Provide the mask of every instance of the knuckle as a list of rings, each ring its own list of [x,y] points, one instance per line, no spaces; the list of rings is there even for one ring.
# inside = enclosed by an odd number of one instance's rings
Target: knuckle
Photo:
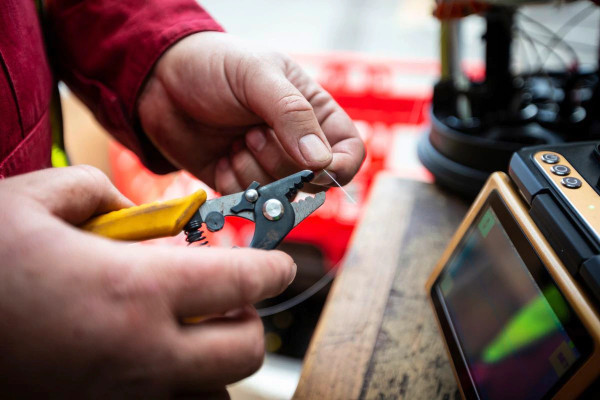
[[[110,299],[116,302],[120,302],[130,300],[134,297],[135,289],[135,285],[132,281],[132,278],[117,271],[113,268],[111,268],[105,272],[105,278],[104,287]]]
[[[77,178],[89,183],[93,188],[105,188],[113,185],[112,184],[107,176],[99,169],[93,166],[89,165],[82,164],[82,165],[73,166],[71,170],[75,172]]]
[[[95,167],[90,165],[83,164],[71,167],[74,171],[79,171],[77,172],[84,175],[88,178],[94,181],[103,181],[107,180],[106,175],[99,169]]]
[[[237,61],[236,70],[240,73],[248,73],[252,74],[263,69],[265,65],[265,59],[260,55],[256,53],[249,53],[244,57],[238,60]]]
[[[277,106],[280,111],[280,115],[290,118],[294,119],[305,120],[312,119],[313,108],[312,106],[305,97],[299,94],[290,94],[285,96],[278,100]]]
[[[131,302],[142,298],[146,298],[153,292],[152,288],[156,286],[153,279],[147,277],[143,278],[129,268],[119,264],[119,266],[112,266],[105,268],[104,279],[104,286],[108,296],[112,301],[119,302]]]
[[[260,274],[257,268],[249,262],[242,262],[237,269],[240,294],[243,302],[249,304],[253,303],[262,297],[263,289],[264,291],[264,274]]]
[[[264,58],[271,63],[278,66],[283,69],[289,64],[292,63],[292,59],[286,54],[278,51],[269,50],[264,52]]]
[[[273,52],[273,55],[279,59],[283,62],[287,64],[295,64],[291,57],[288,54],[279,52]]]

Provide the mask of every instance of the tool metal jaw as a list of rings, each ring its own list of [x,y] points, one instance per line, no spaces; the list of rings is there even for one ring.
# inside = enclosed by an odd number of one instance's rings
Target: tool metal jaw
[[[216,232],[223,228],[226,216],[236,216],[255,222],[255,231],[250,247],[265,249],[274,249],[292,229],[324,203],[325,197],[324,192],[297,202],[292,202],[298,191],[306,182],[310,182],[315,177],[311,171],[305,170],[261,187],[258,182],[253,182],[246,191],[206,201],[207,193],[202,189],[182,198],[145,204],[115,211],[92,218],[81,225],[82,229],[113,239],[138,241],[176,235],[183,230],[189,243],[208,244],[201,229],[205,225],[209,231]]]
[[[305,170],[263,186],[254,181],[244,192],[234,194],[207,201],[201,206],[188,223],[184,229],[188,232],[190,227],[198,227],[205,223],[207,229],[212,232],[218,231],[223,228],[226,216],[236,216],[255,222],[255,232],[249,247],[263,249],[274,249],[292,229],[323,204],[325,200],[325,192],[319,192],[313,197],[307,197],[297,202],[293,202],[296,195],[306,182],[310,182],[314,177],[314,172]]]

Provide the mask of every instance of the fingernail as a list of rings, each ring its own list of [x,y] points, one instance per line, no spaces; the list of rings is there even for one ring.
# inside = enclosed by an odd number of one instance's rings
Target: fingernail
[[[290,272],[288,287],[294,280],[296,275],[297,269],[297,265],[294,263]]]
[[[310,162],[321,163],[330,160],[332,156],[330,151],[317,135],[313,134],[308,135],[304,136],[299,140],[299,147],[302,154],[305,159]]]
[[[334,183],[332,179],[337,179],[337,175],[333,172],[327,171],[327,174],[323,171],[322,171],[309,183],[324,186],[329,186]]]
[[[223,171],[229,170],[229,161],[227,157],[224,157],[220,159],[217,164],[217,169]]]
[[[266,137],[264,133],[259,129],[252,129],[246,136],[246,143],[252,150],[256,152],[260,152],[264,148],[266,144]]]

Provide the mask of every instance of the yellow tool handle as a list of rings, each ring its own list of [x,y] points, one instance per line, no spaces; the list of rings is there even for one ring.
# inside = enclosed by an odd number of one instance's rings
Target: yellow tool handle
[[[179,233],[197,210],[206,201],[207,193],[201,189],[191,195],[182,198],[159,202],[155,202],[111,212],[92,218],[82,225],[82,229],[113,239],[138,241],[168,236],[173,236]]]

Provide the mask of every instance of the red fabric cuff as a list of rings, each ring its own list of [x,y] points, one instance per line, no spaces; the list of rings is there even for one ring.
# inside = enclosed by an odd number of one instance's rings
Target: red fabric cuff
[[[104,0],[100,1],[70,0],[49,0],[48,4],[50,55],[59,79],[64,80],[73,92],[77,94],[94,113],[99,121],[122,143],[136,153],[147,167],[158,173],[166,173],[175,169],[154,147],[143,132],[136,125],[136,103],[141,88],[153,66],[166,49],[184,37],[193,33],[205,31],[222,31],[221,27],[193,0]]]

